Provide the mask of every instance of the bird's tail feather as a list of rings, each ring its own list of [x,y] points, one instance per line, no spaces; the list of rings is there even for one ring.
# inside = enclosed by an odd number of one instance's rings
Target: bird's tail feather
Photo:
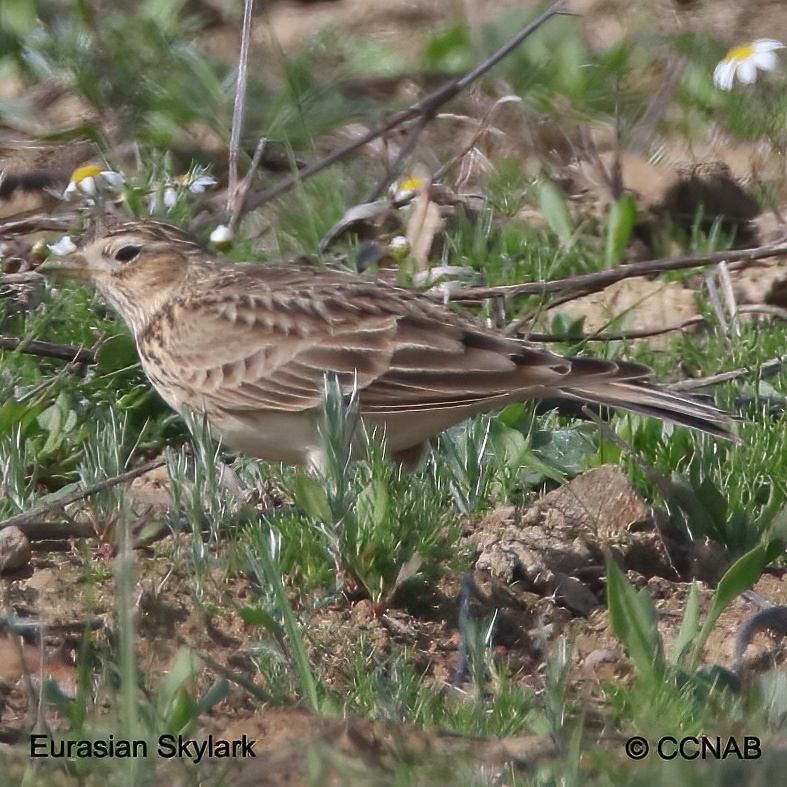
[[[681,393],[638,382],[630,382],[623,380],[608,379],[561,387],[562,393],[571,398],[626,410],[672,421],[679,424],[740,443],[740,439],[727,428],[735,419],[729,414],[713,406]]]

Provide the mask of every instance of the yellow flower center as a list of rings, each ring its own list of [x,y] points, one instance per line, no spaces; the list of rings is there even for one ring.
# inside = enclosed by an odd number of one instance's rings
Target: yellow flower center
[[[101,167],[93,165],[86,166],[80,167],[73,171],[70,177],[70,181],[75,184],[78,184],[87,178],[96,176],[102,171]]]
[[[424,184],[424,179],[416,176],[408,176],[399,182],[399,190],[405,192],[418,189]]]
[[[756,52],[756,51],[752,44],[746,44],[734,48],[730,50],[725,58],[725,60],[739,63],[744,61],[753,56]]]

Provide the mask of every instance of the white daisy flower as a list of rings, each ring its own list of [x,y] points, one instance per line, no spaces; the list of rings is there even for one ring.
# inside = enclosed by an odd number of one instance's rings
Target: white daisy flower
[[[125,185],[125,178],[119,173],[108,170],[102,170],[99,174],[104,184],[111,189],[115,190],[119,190]]]
[[[391,196],[394,201],[403,201],[414,197],[417,191],[424,186],[425,182],[423,178],[415,176],[406,176],[392,184],[389,188]]]
[[[178,195],[177,191],[174,187],[170,186],[164,190],[163,197],[163,202],[168,211],[175,207],[177,201]]]
[[[776,70],[778,63],[777,50],[784,48],[784,44],[776,40],[768,39],[757,40],[731,49],[720,63],[715,68],[713,78],[714,84],[725,90],[731,90],[736,76],[742,84],[750,84],[755,81],[758,70],[769,71]]]
[[[94,197],[97,191],[95,177],[100,173],[100,169],[92,167],[83,167],[73,173],[64,193],[65,198],[72,201],[81,199],[83,196]],[[79,175],[80,170],[92,170],[96,170],[95,174]]]
[[[71,254],[77,250],[77,248],[70,236],[66,235],[61,238],[61,239],[54,243],[48,245],[49,252],[55,256],[65,256]]]
[[[217,184],[217,180],[205,174],[205,168],[196,167],[187,173],[173,178],[169,177],[156,184],[149,194],[148,199],[148,209],[151,216],[160,213],[169,213],[177,205],[178,200],[191,194],[201,194],[208,188]]]
[[[215,178],[204,175],[199,175],[192,178],[187,181],[188,190],[192,193],[202,193],[209,187],[216,185],[217,181]]]
[[[217,180],[207,174],[207,167],[194,166],[191,170],[177,179],[179,185],[187,189],[190,193],[196,194],[203,193],[207,188],[217,185]]]
[[[152,191],[148,196],[147,203],[148,207],[148,211],[151,216],[155,215],[159,211],[160,201],[160,195],[158,191]]]
[[[71,173],[69,183],[64,192],[64,198],[70,201],[77,201],[83,198],[93,201],[99,192],[107,189],[116,191],[122,187],[125,181],[122,175],[113,171],[103,170],[99,167],[94,165],[89,165],[78,168]]]
[[[404,236],[396,236],[389,242],[389,250],[396,258],[403,256],[410,252],[411,246],[410,241]]]
[[[234,239],[234,233],[226,225],[220,224],[210,233],[210,241],[215,244],[220,246],[229,244]]]

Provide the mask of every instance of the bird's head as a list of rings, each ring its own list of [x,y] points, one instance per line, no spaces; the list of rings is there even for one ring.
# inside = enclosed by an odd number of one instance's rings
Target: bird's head
[[[91,279],[136,334],[143,330],[151,318],[183,285],[191,268],[197,261],[205,259],[206,251],[187,233],[174,225],[153,221],[140,221],[121,224],[100,235],[62,262],[49,262],[39,268],[45,272],[61,272],[75,277]]]

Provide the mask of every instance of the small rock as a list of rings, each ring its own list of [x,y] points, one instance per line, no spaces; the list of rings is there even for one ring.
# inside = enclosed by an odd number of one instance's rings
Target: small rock
[[[632,488],[618,465],[602,465],[577,476],[570,483],[551,492],[539,501],[538,505],[545,514],[544,526],[550,531],[555,529],[572,530],[581,535],[604,543],[628,531],[630,526],[645,519],[648,514],[647,506]]]
[[[30,578],[25,581],[25,586],[39,592],[43,593],[54,590],[57,586],[58,570],[51,568],[37,569]]]
[[[619,650],[611,648],[598,648],[587,655],[582,666],[582,672],[585,678],[597,680],[610,680],[616,677],[616,671],[620,664],[623,658],[623,654]]]
[[[554,597],[561,604],[576,614],[586,615],[600,603],[594,590],[599,592],[604,549],[617,547],[624,534],[628,536],[630,526],[647,518],[648,508],[630,486],[620,468],[615,465],[604,465],[578,476],[567,485],[547,494],[525,512],[510,508],[494,511],[478,527],[476,543],[479,554],[476,567],[509,584],[520,583],[523,588]]]
[[[555,599],[564,606],[576,614],[587,616],[595,608],[599,606],[599,600],[585,584],[578,579],[556,571],[553,582]]]
[[[28,564],[31,556],[31,549],[29,540],[19,528],[11,526],[0,530],[0,572],[8,572],[16,570]]]

